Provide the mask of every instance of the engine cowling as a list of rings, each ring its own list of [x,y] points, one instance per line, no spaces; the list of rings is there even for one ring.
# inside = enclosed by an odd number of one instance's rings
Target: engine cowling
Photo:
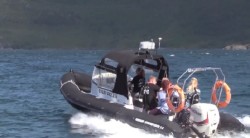
[[[199,133],[204,134],[209,137],[215,134],[216,131],[219,123],[220,117],[218,109],[214,104],[202,103],[196,103],[198,104],[193,104],[190,108],[190,121],[193,125],[193,126]]]

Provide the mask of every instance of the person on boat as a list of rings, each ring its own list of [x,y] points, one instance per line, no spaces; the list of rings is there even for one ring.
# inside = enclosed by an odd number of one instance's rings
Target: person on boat
[[[187,93],[195,93],[193,92],[199,91],[198,86],[198,82],[197,78],[193,77],[192,77],[186,90]]]
[[[144,96],[143,98],[144,110],[147,111],[151,110],[157,107],[157,98],[156,100],[157,93],[160,89],[160,88],[157,84],[156,86],[157,80],[157,78],[153,76],[150,76],[148,81],[144,87],[143,88]]]
[[[139,95],[143,86],[145,85],[145,72],[143,68],[139,67],[138,67],[136,71],[136,75],[137,74],[133,79],[131,82],[134,86],[133,89],[133,95]]]
[[[171,86],[171,82],[168,80],[170,79],[164,78],[163,77],[161,85],[162,89],[157,93],[158,102],[158,106],[155,108],[149,111],[148,112],[148,113],[153,115],[166,114],[170,114],[171,112],[171,111],[168,106],[166,101],[167,97],[168,88]]]
[[[197,78],[193,77],[192,77],[186,90],[187,98],[187,106],[189,106],[193,104],[198,103],[200,99],[199,100],[200,96],[200,91],[198,87],[198,82]]]

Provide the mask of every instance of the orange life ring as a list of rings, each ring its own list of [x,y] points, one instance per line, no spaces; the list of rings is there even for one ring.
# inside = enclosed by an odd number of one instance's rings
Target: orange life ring
[[[185,105],[185,98],[184,93],[182,89],[182,88],[177,85],[173,85],[169,88],[168,89],[168,93],[167,102],[168,106],[170,109],[172,111],[176,113],[177,113],[184,109]],[[174,106],[173,105],[170,98],[173,93],[174,92],[176,92],[174,91],[178,92],[179,96],[179,102],[180,102],[177,108]]]
[[[223,108],[224,108],[230,103],[231,99],[231,94],[230,90],[231,92],[230,87],[226,84],[227,83],[221,80],[218,80],[215,84],[212,91],[212,99],[213,103],[217,105],[218,107]],[[216,92],[217,94],[217,89],[221,87],[223,87],[223,88],[225,92],[226,96],[224,101],[217,101],[217,97]]]

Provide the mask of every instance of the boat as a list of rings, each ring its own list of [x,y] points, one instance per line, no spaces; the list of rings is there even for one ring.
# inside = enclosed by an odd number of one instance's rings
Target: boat
[[[217,105],[212,103],[196,103],[187,108],[179,105],[183,105],[186,100],[182,95],[182,100],[179,100],[177,106],[173,106],[173,101],[168,98],[168,103],[172,104],[173,113],[168,115],[152,115],[147,113],[143,108],[143,96],[143,92],[139,93],[139,97],[132,94],[133,85],[131,85],[131,81],[135,75],[136,69],[139,67],[144,69],[146,74],[146,78],[152,75],[157,76],[157,85],[160,85],[162,79],[169,76],[169,66],[167,61],[163,56],[159,54],[155,48],[155,43],[150,41],[145,41],[140,43],[139,50],[130,50],[110,51],[102,58],[100,62],[95,65],[92,75],[87,74],[83,72],[75,71],[71,69],[60,78],[60,89],[61,93],[69,104],[80,111],[88,113],[91,112],[102,114],[102,115],[122,121],[134,127],[140,128],[151,132],[167,134],[171,134],[175,137],[188,137],[194,135],[201,137],[208,137],[217,132],[217,128],[220,129],[239,131],[244,131],[244,125],[239,122],[235,117],[227,113],[219,113]],[[179,92],[181,94],[185,94],[181,87],[185,87],[185,84],[180,82],[184,75],[183,74],[171,90]],[[196,72],[199,70],[189,69],[188,72]],[[235,124],[230,126],[230,123]]]

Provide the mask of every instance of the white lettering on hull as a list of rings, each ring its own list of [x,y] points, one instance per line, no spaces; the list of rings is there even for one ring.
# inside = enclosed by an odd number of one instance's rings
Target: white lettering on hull
[[[113,98],[117,98],[117,94],[111,92],[103,89],[99,89],[99,93],[105,95],[106,95]]]
[[[152,126],[156,128],[158,128],[163,130],[164,128],[164,127],[154,123],[143,120],[139,118],[135,118],[135,121],[146,124]]]

